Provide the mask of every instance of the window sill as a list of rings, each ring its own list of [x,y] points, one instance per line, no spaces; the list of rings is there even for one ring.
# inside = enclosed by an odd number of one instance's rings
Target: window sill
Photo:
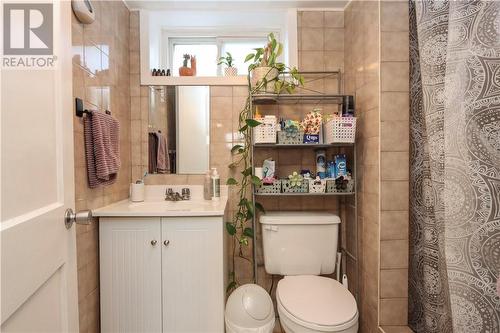
[[[141,85],[155,85],[184,86],[195,85],[199,86],[201,85],[216,86],[239,85],[244,86],[248,85],[247,76],[242,75],[233,77],[228,77],[216,76],[212,77],[192,76],[184,76],[180,77],[176,76],[141,76]]]

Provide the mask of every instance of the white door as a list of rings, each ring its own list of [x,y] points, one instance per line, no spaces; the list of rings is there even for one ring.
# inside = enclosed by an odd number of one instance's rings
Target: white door
[[[161,332],[161,267],[160,218],[138,218],[101,218],[99,226],[100,230],[100,269],[101,329],[102,333],[113,332],[143,332]]]
[[[78,325],[75,227],[67,230],[64,223],[64,213],[67,208],[74,207],[74,180],[73,153],[71,47],[71,14],[70,1],[53,1],[54,53],[57,57],[55,68],[39,70],[1,70],[1,77],[1,251],[1,332],[78,332]],[[40,18],[35,13],[30,24],[36,25]]]
[[[174,218],[162,218],[162,248],[163,326],[163,333],[179,333],[183,332],[200,333],[219,333],[224,332],[224,279],[223,260],[224,256],[223,247],[223,230],[221,217],[194,217],[187,218],[178,217]]]

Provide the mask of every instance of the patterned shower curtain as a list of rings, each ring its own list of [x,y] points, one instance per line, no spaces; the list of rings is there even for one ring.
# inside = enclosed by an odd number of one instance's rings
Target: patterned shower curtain
[[[409,318],[410,326],[416,333],[459,333],[500,332],[500,300],[495,286],[500,273],[500,1],[425,1],[410,1],[410,88],[411,110],[410,128],[411,144],[410,196],[411,210],[410,226]]]

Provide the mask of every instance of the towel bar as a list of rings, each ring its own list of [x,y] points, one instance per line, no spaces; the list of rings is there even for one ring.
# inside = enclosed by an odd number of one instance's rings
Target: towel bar
[[[90,111],[86,109],[83,108],[83,100],[79,98],[75,98],[75,112],[77,117],[83,117],[84,114],[90,114]],[[109,115],[111,115],[111,113],[109,110],[105,110],[105,113]]]

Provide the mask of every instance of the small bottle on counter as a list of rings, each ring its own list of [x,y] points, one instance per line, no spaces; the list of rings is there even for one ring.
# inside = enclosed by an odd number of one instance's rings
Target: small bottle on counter
[[[210,171],[206,171],[204,181],[204,190],[203,194],[204,196],[204,200],[211,200],[212,198],[212,191],[213,193],[212,184],[211,173]]]
[[[220,177],[218,173],[216,168],[212,168],[211,180],[213,192],[212,193],[212,200],[219,200],[220,198]]]

